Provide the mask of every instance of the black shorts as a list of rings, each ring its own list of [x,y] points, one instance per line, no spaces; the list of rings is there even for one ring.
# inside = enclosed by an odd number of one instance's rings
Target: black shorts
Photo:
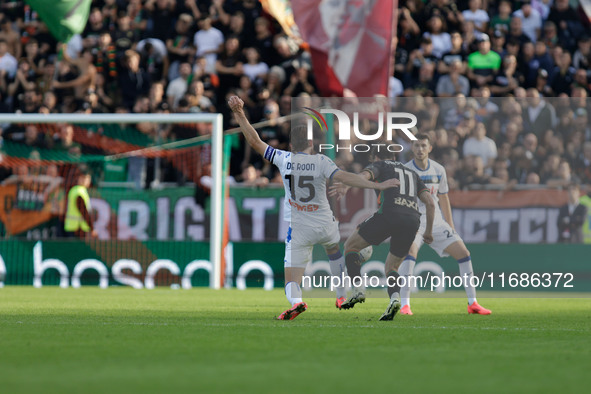
[[[358,230],[359,235],[371,245],[379,245],[390,236],[390,253],[397,257],[403,257],[407,255],[419,229],[420,223],[420,217],[413,215],[376,213],[359,225]]]

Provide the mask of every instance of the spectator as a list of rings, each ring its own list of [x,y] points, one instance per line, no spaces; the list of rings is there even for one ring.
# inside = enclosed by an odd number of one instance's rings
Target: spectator
[[[243,65],[243,70],[244,74],[248,76],[253,82],[256,81],[259,83],[265,82],[269,68],[267,64],[261,61],[258,50],[255,47],[245,48],[244,52],[247,62],[247,63]]]
[[[84,31],[82,35],[83,37],[83,43],[84,47],[95,47],[99,45],[99,39],[101,35],[108,32],[105,25],[102,12],[99,8],[94,8],[90,11],[88,22]]]
[[[179,77],[171,81],[166,91],[167,100],[170,107],[174,110],[176,110],[179,100],[183,97],[186,92],[188,88],[188,82],[192,72],[190,64],[185,62],[180,64],[179,71]]]
[[[477,30],[484,33],[487,29],[488,23],[490,19],[487,12],[482,9],[482,0],[469,0],[469,9],[463,11],[462,15],[465,22],[473,22],[476,29]]]
[[[215,71],[217,56],[222,50],[224,42],[224,36],[219,30],[212,26],[212,22],[210,16],[204,16],[199,22],[199,30],[194,37],[194,45],[196,48],[196,55],[205,57],[206,63],[206,72],[210,73]]]
[[[423,64],[428,63],[432,63],[437,65],[438,59],[433,53],[433,47],[432,40],[427,37],[423,37],[420,44],[420,48],[411,52],[408,62],[406,65],[406,82],[405,87],[409,87],[411,85],[411,81],[418,79],[419,71]]]
[[[471,185],[484,185],[490,183],[490,177],[484,173],[484,167],[481,156],[470,155],[465,157],[464,164],[464,168],[459,177],[460,183],[461,188],[463,189]]]
[[[589,70],[591,67],[591,37],[587,35],[584,35],[579,38],[578,43],[578,48],[574,54],[572,63],[574,68],[579,69],[584,69]]]
[[[462,67],[461,72],[463,73],[465,69],[468,53],[464,50],[463,46],[463,42],[462,35],[458,31],[454,31],[450,33],[451,45],[452,43],[451,49],[447,52],[443,54],[442,59],[443,61],[438,63],[438,72],[444,74],[449,72],[449,68],[454,61],[457,60],[461,61]]]
[[[0,39],[0,79],[4,79],[7,78],[12,79],[15,77],[18,67],[18,63],[16,59],[9,51],[9,47],[7,41],[3,39]]]
[[[531,132],[541,137],[541,133],[549,127],[553,127],[556,123],[554,109],[542,98],[540,93],[534,88],[527,89],[528,102],[523,111],[524,129],[527,132]]]
[[[534,88],[544,97],[550,97],[554,96],[552,89],[548,83],[548,79],[549,73],[544,69],[539,69]]]
[[[557,173],[557,176],[550,179],[545,183],[549,187],[565,187],[572,183],[579,183],[580,181],[577,176],[572,174],[570,164],[564,159],[560,162]]]
[[[215,65],[215,70],[219,77],[219,97],[225,97],[226,93],[233,87],[238,85],[240,77],[243,73],[243,65],[242,56],[240,50],[240,43],[237,37],[229,37],[224,44],[224,48],[220,56]],[[223,105],[222,101],[217,104]]]
[[[500,0],[498,7],[498,13],[491,20],[491,29],[494,31],[499,31],[505,34],[509,32],[509,27],[511,19],[512,3],[508,0]]]
[[[74,141],[74,127],[71,125],[67,125],[63,124],[59,126],[59,135],[55,135],[54,138],[55,142],[52,148],[54,150],[60,152],[68,153],[73,155],[80,154],[82,149],[80,145]]]
[[[164,84],[161,82],[155,82],[151,85],[148,97],[150,101],[150,112],[156,112],[158,108],[164,99]]]
[[[543,25],[542,37],[541,38],[544,43],[550,48],[555,48],[559,41],[556,25],[550,21],[545,21]]]
[[[96,68],[93,64],[93,56],[89,49],[84,49],[81,54],[80,58],[76,59],[75,60],[64,54],[64,62],[67,62],[75,66],[78,71],[78,76],[72,72],[74,79],[70,78],[66,81],[55,81],[53,84],[54,89],[73,89],[75,98],[82,99],[88,91],[94,91],[96,80]]]
[[[192,16],[188,14],[181,14],[176,22],[174,32],[171,38],[166,41],[166,48],[168,52],[168,59],[170,64],[169,71],[167,76],[170,81],[178,77],[178,70],[181,63],[191,62],[196,52],[191,39],[191,27],[194,21]]]
[[[580,203],[580,189],[578,184],[571,184],[567,186],[568,198],[568,202],[560,208],[557,223],[559,235],[559,242],[568,243],[583,243],[583,225],[587,217],[587,207]]]
[[[440,59],[442,58],[443,54],[449,52],[452,48],[452,44],[450,35],[447,31],[443,17],[438,15],[434,15],[429,19],[427,23],[428,31],[424,33],[424,37],[427,37],[431,39],[433,45],[433,49],[432,51],[433,55]]]
[[[39,47],[38,42],[34,39],[29,39],[25,46],[25,57],[30,65],[31,69],[35,74],[37,76],[41,75],[46,62],[46,58],[41,55],[39,51]]]
[[[255,187],[265,186],[269,183],[269,179],[265,177],[260,177],[257,173],[257,171],[253,165],[247,165],[242,172],[241,180],[240,184],[246,186],[257,186]]]
[[[485,168],[490,167],[493,163],[497,156],[497,148],[495,143],[493,140],[486,136],[486,129],[484,123],[478,122],[470,138],[466,139],[463,146],[463,153],[464,157],[471,156],[471,155],[480,157]]]
[[[537,41],[535,44],[535,53],[534,60],[538,61],[539,65],[538,69],[543,69],[550,73],[553,69],[554,63],[547,46],[541,41]]]
[[[555,0],[548,17],[548,21],[554,22],[558,29],[558,35],[561,41],[569,43],[574,46],[575,42],[570,42],[577,33],[582,31],[582,26],[578,14],[569,4],[569,0]],[[568,43],[567,46],[571,46]]]
[[[20,59],[22,55],[22,47],[19,33],[13,30],[12,22],[7,16],[0,14],[0,40],[4,40],[7,44],[8,50],[16,59]]]
[[[7,93],[11,96],[17,96],[24,93],[25,90],[35,90],[36,87],[35,82],[35,77],[34,73],[31,69],[29,62],[25,59],[21,59],[18,67],[14,81],[8,85]]]
[[[557,154],[549,154],[546,159],[542,165],[540,172],[540,181],[545,184],[552,178],[558,177],[558,172],[560,164],[560,156]]]
[[[572,85],[574,81],[574,77],[575,69],[571,65],[571,56],[569,52],[564,52],[556,62],[556,66],[554,69],[552,76],[551,86],[555,94],[559,95],[562,93],[569,93]]]
[[[148,38],[141,41],[137,44],[137,49],[140,54],[140,67],[147,71],[152,81],[162,81],[166,76],[168,74],[169,64],[166,47],[164,43],[157,39],[152,39]]]
[[[458,29],[459,25],[463,19],[463,17],[455,2],[446,0],[432,0],[434,1],[427,2],[421,13],[421,17],[420,21],[422,25],[428,20],[434,16],[437,15],[444,17],[447,25],[453,30]],[[410,15],[410,10],[405,7],[403,12],[408,12]]]
[[[503,96],[511,93],[523,82],[523,78],[521,74],[517,69],[517,60],[515,56],[511,55],[507,55],[503,60],[503,66],[499,73],[495,76],[490,88],[491,92],[496,96]]]
[[[255,20],[255,34],[253,46],[257,49],[260,54],[261,61],[267,64],[273,63],[274,58],[273,38],[269,28],[269,24],[268,20],[262,17],[260,17]]]
[[[509,34],[506,36],[508,40],[513,39],[517,40],[521,45],[527,42],[531,42],[530,38],[523,32],[522,19],[516,16],[512,16],[509,28]]]
[[[187,92],[193,96],[194,104],[191,109],[191,111],[196,112],[215,112],[215,108],[212,102],[208,97],[204,95],[204,83],[198,80],[195,80],[191,82]]]
[[[131,20],[130,16],[125,13],[126,12],[121,12],[117,19],[117,23],[118,27],[112,34],[113,40],[118,56],[121,57],[126,51],[134,48],[139,40],[139,35],[136,30],[132,29]]]
[[[435,95],[436,85],[437,81],[435,77],[435,73],[436,67],[434,63],[429,63],[425,62],[420,68],[418,78],[412,82],[412,88],[406,91],[405,95],[412,96],[416,95],[426,97],[432,97]]]
[[[456,59],[451,64],[450,70],[449,74],[443,76],[438,80],[436,91],[438,97],[450,97],[460,93],[466,96],[469,92],[469,80],[461,74],[462,68],[462,60]]]
[[[150,14],[150,18],[151,20],[149,24],[151,28],[150,36],[165,42],[169,39],[172,33],[172,21],[174,20],[175,2],[174,0],[147,0],[145,4],[146,9]]]
[[[126,51],[123,60],[125,67],[119,75],[119,84],[122,95],[122,103],[126,108],[131,109],[139,95],[148,95],[151,83],[149,75],[147,72],[139,68],[140,62],[140,57],[138,53],[132,50]]]
[[[526,184],[529,185],[539,185],[540,183],[540,178],[538,174],[534,172],[530,172],[527,176],[526,180]]]
[[[490,40],[487,34],[483,34],[481,39],[479,40],[478,51],[469,55],[468,60],[468,76],[473,83],[478,87],[483,86],[492,82],[501,65],[501,58],[497,53],[490,50]]]
[[[522,28],[523,32],[532,42],[536,42],[540,33],[542,25],[542,19],[540,14],[537,10],[533,8],[531,0],[521,0],[521,8],[513,13],[513,17],[514,16],[521,19],[522,23]]]
[[[232,36],[237,37],[240,42],[245,46],[249,46],[253,45],[253,36],[245,34],[245,19],[244,15],[241,11],[237,11],[230,16],[229,23],[226,29],[222,31],[225,37]]]
[[[501,56],[502,60],[508,52],[505,50],[505,37],[504,33],[498,30],[495,30],[492,36],[492,42],[491,47],[492,51],[493,51],[497,53]]]
[[[39,148],[45,148],[46,146],[44,139],[42,134],[39,134],[39,131],[36,125],[27,125],[25,129],[24,140],[24,144],[34,149]]]
[[[284,89],[284,93],[288,95],[294,96],[298,96],[302,93],[306,93],[310,95],[315,94],[315,88],[313,84],[312,78],[309,72],[310,66],[306,63],[298,63],[294,73],[291,74],[289,84]]]

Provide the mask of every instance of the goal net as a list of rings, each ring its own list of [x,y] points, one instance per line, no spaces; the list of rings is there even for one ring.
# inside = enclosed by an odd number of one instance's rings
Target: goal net
[[[77,286],[96,283],[102,287],[121,284],[139,288],[163,285],[188,287],[207,284],[218,289],[223,282],[222,261],[222,228],[223,190],[222,114],[196,114],[0,115],[3,142],[0,154],[0,275],[0,282],[15,284]],[[76,231],[70,231],[72,221],[84,220],[86,207],[92,223],[91,229],[80,225]],[[91,179],[86,202],[83,194],[75,193],[88,175]]]

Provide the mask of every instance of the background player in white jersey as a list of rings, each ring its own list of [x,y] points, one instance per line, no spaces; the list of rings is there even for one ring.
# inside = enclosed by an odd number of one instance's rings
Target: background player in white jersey
[[[325,249],[329,258],[333,275],[340,275],[344,268],[345,262],[339,247],[340,236],[337,223],[333,216],[326,193],[326,181],[332,179],[354,187],[360,187],[383,190],[399,185],[399,180],[391,180],[381,183],[374,183],[356,174],[341,171],[327,156],[313,153],[312,141],[307,140],[307,128],[304,126],[292,128],[290,141],[292,153],[272,148],[262,141],[255,130],[248,121],[243,110],[243,101],[234,95],[229,99],[228,103],[247,141],[255,151],[278,167],[282,177],[286,194],[285,203],[285,220],[289,221],[290,225],[286,240],[286,247],[284,263],[285,269],[285,294],[292,306],[279,316],[278,320],[291,320],[307,309],[307,305],[302,300],[302,292],[300,286],[306,265],[311,261],[313,246],[320,243]],[[344,288],[340,288],[343,294],[339,298],[345,299]]]
[[[460,274],[464,281],[465,290],[468,298],[468,313],[488,315],[491,311],[480,306],[476,299],[476,290],[470,283],[473,271],[470,253],[461,238],[456,232],[454,226],[451,207],[448,195],[448,186],[445,168],[428,157],[432,149],[430,138],[427,134],[419,134],[416,141],[413,141],[412,150],[415,158],[404,165],[418,173],[424,183],[428,187],[431,194],[436,203],[435,215],[432,233],[433,241],[429,246],[442,257],[451,256],[458,261]],[[399,274],[408,278],[413,272],[418,252],[423,243],[423,234],[425,227],[425,206],[420,203],[421,219],[421,226],[406,258],[400,266]],[[410,306],[410,289],[408,285],[401,288],[401,301],[402,305],[401,314],[413,315]]]

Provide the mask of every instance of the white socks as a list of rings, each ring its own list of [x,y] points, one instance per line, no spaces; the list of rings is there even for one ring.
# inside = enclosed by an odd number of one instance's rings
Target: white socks
[[[399,275],[405,278],[405,286],[401,286],[401,302],[402,306],[410,305],[410,296],[411,290],[409,280],[411,275],[413,275],[416,262],[416,259],[412,256],[408,255],[405,259],[401,264],[398,270]]]
[[[339,282],[342,285],[334,288],[336,292],[336,298],[346,297],[346,289],[342,282],[343,277],[347,275],[346,274],[345,257],[339,252],[328,256],[330,265],[331,274],[339,278]]]
[[[292,281],[293,282],[288,282],[285,286],[285,293],[288,300],[292,306],[298,303],[302,302],[302,291],[300,287],[297,283]]]
[[[476,300],[476,290],[471,284],[470,278],[473,276],[473,269],[471,260],[470,256],[458,260],[460,275],[464,281],[464,285],[469,305],[473,304]]]

